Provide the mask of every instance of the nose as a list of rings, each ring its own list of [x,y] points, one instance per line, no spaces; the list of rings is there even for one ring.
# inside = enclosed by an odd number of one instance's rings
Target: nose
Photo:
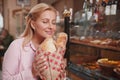
[[[54,25],[51,23],[49,23],[49,28],[52,29],[54,28]]]

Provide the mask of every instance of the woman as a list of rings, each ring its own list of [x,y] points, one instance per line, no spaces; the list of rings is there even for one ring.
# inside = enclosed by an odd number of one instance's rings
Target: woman
[[[48,67],[47,63],[46,65],[47,59],[45,56],[41,56],[39,61],[34,61],[36,57],[34,56],[37,55],[39,56],[39,54],[36,54],[36,51],[41,43],[48,37],[49,37],[53,36],[56,30],[56,15],[57,11],[51,6],[44,3],[39,3],[41,4],[38,4],[31,9],[27,17],[26,18],[26,26],[25,30],[20,38],[13,41],[7,50],[4,57],[3,64],[3,69],[2,76],[3,80],[38,80],[38,76],[41,77],[41,73],[40,72]],[[37,64],[34,62],[37,62],[41,64]],[[36,67],[32,67],[35,66],[37,66]],[[37,69],[35,68],[37,67]],[[44,76],[43,74],[42,76]],[[42,62],[39,62],[40,61]]]

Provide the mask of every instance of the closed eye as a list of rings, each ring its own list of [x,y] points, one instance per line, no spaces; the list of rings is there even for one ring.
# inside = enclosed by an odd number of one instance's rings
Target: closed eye
[[[41,21],[44,23],[48,23],[48,21]]]

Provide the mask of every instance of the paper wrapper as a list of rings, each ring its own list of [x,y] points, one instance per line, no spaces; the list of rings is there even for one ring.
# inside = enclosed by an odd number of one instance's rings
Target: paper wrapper
[[[41,54],[42,55],[47,56],[47,62],[49,66],[49,67],[41,72],[40,71],[40,76],[42,79],[43,80],[64,80],[66,74],[64,68],[65,67],[61,67],[64,65],[62,62],[65,51],[65,49],[59,48],[61,49],[57,50],[57,52],[52,52],[54,53],[44,51],[40,49],[37,51],[37,54]]]
[[[62,33],[57,34],[56,40],[53,40],[53,38],[49,38],[45,39],[46,40],[42,43],[37,51],[37,54],[41,54],[42,55],[47,56],[47,64],[48,62],[49,67],[41,72],[40,71],[40,76],[42,79],[43,80],[64,80],[65,76],[66,76],[64,65],[63,61],[66,47],[67,38],[67,34],[62,32]]]

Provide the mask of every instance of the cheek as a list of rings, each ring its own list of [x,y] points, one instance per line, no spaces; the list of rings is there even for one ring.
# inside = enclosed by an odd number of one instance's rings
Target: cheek
[[[54,28],[54,31],[56,31],[57,27],[56,29],[56,25]]]
[[[37,29],[38,30],[42,31],[46,28],[43,26],[39,25]]]
[[[35,27],[35,34],[39,35],[43,34],[43,32],[45,28],[46,27],[41,26],[43,25],[37,24]]]
[[[53,27],[56,31],[57,26],[58,28],[57,24],[53,25],[55,27]]]
[[[39,23],[40,24],[36,24],[36,30],[40,30],[41,31],[46,28],[45,27],[43,24]]]

